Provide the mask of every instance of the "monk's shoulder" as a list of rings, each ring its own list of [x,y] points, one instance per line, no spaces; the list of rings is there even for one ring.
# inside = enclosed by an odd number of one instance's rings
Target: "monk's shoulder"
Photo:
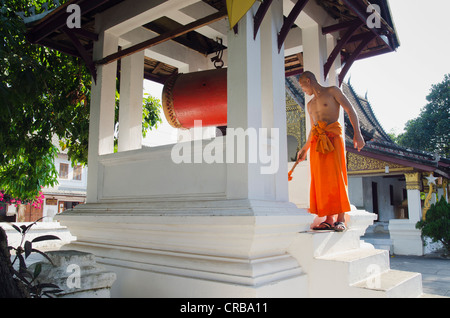
[[[339,87],[335,86],[331,86],[327,88],[327,92],[331,94],[331,95],[335,95],[343,92],[341,90]]]

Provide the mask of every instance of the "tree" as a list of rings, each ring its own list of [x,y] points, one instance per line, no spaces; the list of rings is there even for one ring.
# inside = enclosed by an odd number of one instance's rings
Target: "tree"
[[[445,248],[446,254],[450,256],[450,205],[443,196],[439,201],[431,205],[430,209],[427,211],[425,219],[420,221],[416,224],[416,228],[420,229],[423,237],[424,236],[431,238],[432,242],[441,242]]]
[[[0,34],[3,39],[0,51],[0,188],[6,196],[24,201],[33,201],[43,186],[53,186],[56,182],[57,174],[53,162],[58,150],[52,142],[54,135],[60,139],[62,148],[67,148],[69,157],[73,164],[87,164],[90,103],[90,91],[92,78],[83,62],[79,59],[45,47],[30,44],[25,37],[26,27],[22,19],[15,12],[28,12],[33,5],[37,13],[43,11],[43,5],[48,5],[49,9],[54,5],[44,0],[0,0]],[[161,121],[159,110],[161,106],[158,100],[145,98],[143,102],[144,111],[143,122],[143,129],[150,129]]]
[[[408,147],[433,152],[437,152],[440,156],[450,157],[450,74],[446,74],[442,83],[432,85],[431,93],[427,97],[428,104],[421,110],[420,116],[407,122],[405,129],[405,133],[399,135],[397,140],[399,144]]]

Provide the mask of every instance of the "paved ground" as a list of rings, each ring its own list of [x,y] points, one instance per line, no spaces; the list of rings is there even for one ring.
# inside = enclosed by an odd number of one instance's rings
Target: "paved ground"
[[[450,259],[445,259],[441,258],[437,255],[429,255],[421,257],[417,256],[402,256],[394,255],[390,257],[390,265],[391,269],[422,273],[423,289],[424,293],[450,297]]]

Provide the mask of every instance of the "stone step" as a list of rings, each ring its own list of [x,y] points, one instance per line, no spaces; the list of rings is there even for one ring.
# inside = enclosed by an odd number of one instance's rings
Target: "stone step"
[[[421,274],[391,270],[389,262],[389,250],[376,249],[373,245],[361,240],[361,228],[354,230],[350,228],[346,232],[340,233],[329,231],[320,232],[310,231],[299,233],[296,242],[290,247],[290,252],[299,262],[309,279],[309,297],[380,297],[385,298],[408,297],[419,297],[423,296]]]
[[[320,257],[329,254],[333,254],[346,251],[360,248],[360,236],[356,231],[348,230],[342,233],[331,231],[323,231],[319,232],[315,231],[311,231],[300,233],[300,238],[303,243],[303,247],[310,249],[313,257]]]
[[[371,248],[364,247],[358,249],[336,254],[328,255],[316,258],[318,264],[340,271],[347,284],[351,285],[374,275],[378,275],[388,270],[389,270],[389,255],[387,251],[383,250],[379,250]]]
[[[409,298],[422,297],[423,294],[422,289],[422,277],[420,273],[416,273],[396,270],[388,270],[388,271],[353,284],[351,286],[367,291],[370,297],[402,298]]]

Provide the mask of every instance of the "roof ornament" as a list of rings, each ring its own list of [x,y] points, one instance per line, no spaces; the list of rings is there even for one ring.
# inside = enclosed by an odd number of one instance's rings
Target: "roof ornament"
[[[36,14],[36,6],[31,6],[27,12],[22,11],[16,12],[15,12],[17,16],[18,16],[23,20],[25,24],[29,24],[39,20],[41,19],[53,11],[58,7],[60,6],[59,0],[53,0],[53,8],[49,10],[49,3],[47,2],[42,4],[40,8],[44,8],[44,12],[42,12],[38,14]],[[26,13],[28,13],[28,16],[26,16]]]
[[[436,163],[440,161],[441,157],[436,150],[433,154],[434,160]]]

